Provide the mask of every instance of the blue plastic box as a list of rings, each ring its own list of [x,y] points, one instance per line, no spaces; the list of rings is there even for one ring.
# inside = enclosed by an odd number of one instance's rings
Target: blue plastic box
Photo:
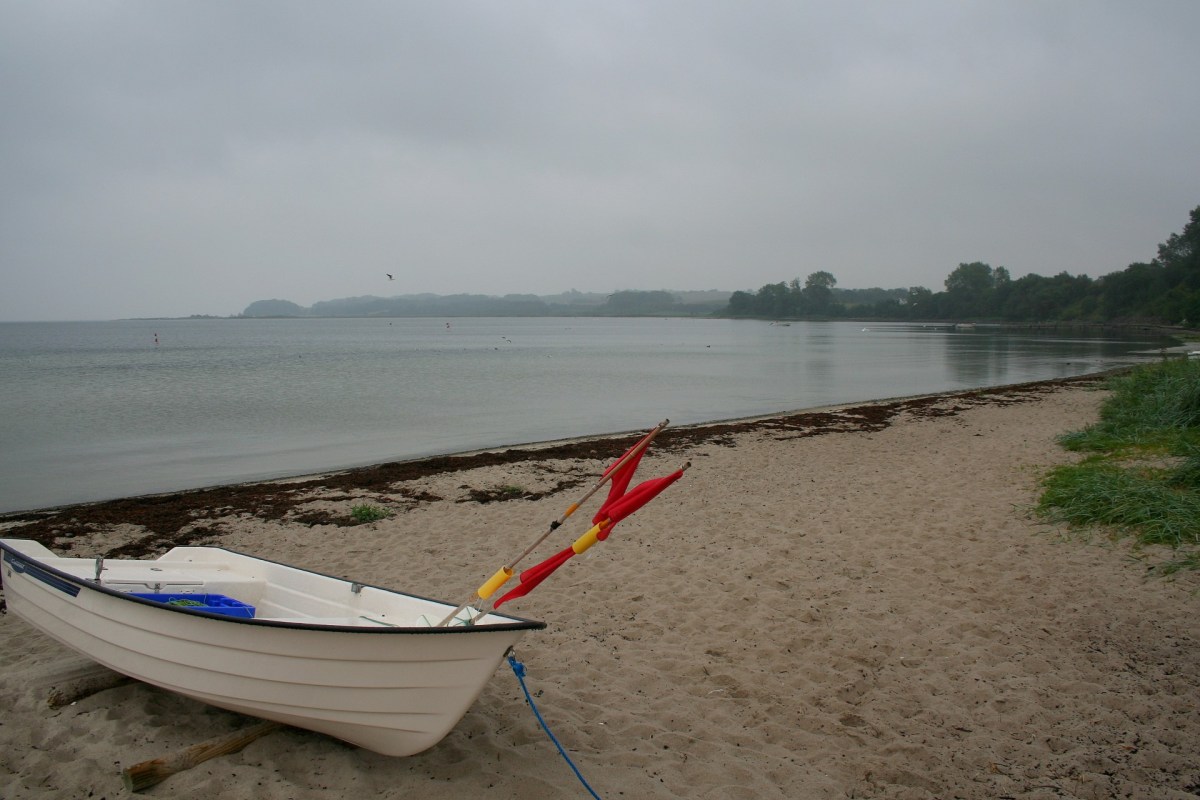
[[[216,594],[172,594],[130,593],[133,596],[169,605],[174,605],[191,610],[212,613],[241,618],[253,618],[255,614],[255,607],[224,595]]]

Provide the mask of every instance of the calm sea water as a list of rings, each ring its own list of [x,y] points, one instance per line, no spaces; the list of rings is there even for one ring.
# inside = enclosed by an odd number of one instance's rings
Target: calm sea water
[[[865,400],[1076,375],[1151,358],[1137,353],[1163,344],[1156,340],[1090,337],[841,322],[774,325],[755,320],[574,319],[192,320],[67,323],[0,323],[0,512],[212,485],[526,442],[648,428],[664,418],[683,424]]]

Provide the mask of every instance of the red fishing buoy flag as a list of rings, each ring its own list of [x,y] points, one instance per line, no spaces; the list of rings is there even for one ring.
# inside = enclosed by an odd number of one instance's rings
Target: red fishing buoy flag
[[[669,475],[645,481],[627,492],[627,487],[641,457],[639,453],[620,467],[620,471],[612,475],[612,485],[609,496],[593,518],[593,527],[570,546],[537,565],[521,573],[519,584],[495,602],[493,608],[497,609],[508,600],[526,595],[564,563],[577,554],[583,553],[597,542],[607,540],[613,526],[639,509],[680,478],[689,466],[690,462]],[[609,470],[621,462],[619,458]]]
[[[607,482],[614,478],[620,478],[619,491],[610,491],[609,502],[624,492],[642,453],[668,424],[670,420],[664,419],[604,471],[600,480],[579,499],[571,504],[558,519],[551,523],[548,531],[512,561],[502,567],[478,589],[469,599],[443,618],[436,627],[445,627],[458,618],[458,614],[474,603],[488,599],[514,575],[515,566],[527,556],[570,517],[595,493]],[[591,537],[590,541],[593,545],[601,528],[595,527],[572,547],[573,552],[582,552],[577,546]],[[559,564],[547,565],[542,578]],[[529,580],[533,580],[537,574],[530,571]],[[536,583],[526,587],[526,593]],[[570,558],[568,554],[562,553],[563,558]]]
[[[601,541],[606,539],[614,525],[646,504],[682,476],[686,466],[664,477],[647,480],[619,497],[609,497],[601,507],[593,518],[593,523],[599,524],[606,521],[605,528],[600,537]]]
[[[519,584],[493,603],[493,608],[498,609],[501,605],[509,600],[524,596],[531,591],[555,570],[573,556],[575,552],[572,545],[546,560],[524,571],[520,575]]]

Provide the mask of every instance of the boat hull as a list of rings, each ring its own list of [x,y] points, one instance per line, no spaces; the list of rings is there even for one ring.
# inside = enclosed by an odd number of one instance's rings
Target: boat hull
[[[528,630],[544,627],[542,623],[517,620],[513,623],[452,628],[331,626],[264,620],[241,620],[185,611],[135,599],[47,565],[1,543],[4,550],[3,579],[8,609],[39,630],[115,671],[218,707],[317,731],[386,755],[405,756],[425,750],[444,738],[475,701],[506,653]]]

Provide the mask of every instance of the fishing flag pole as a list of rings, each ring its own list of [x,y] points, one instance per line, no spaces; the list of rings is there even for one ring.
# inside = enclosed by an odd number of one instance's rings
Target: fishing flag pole
[[[631,462],[636,462],[661,431],[669,425],[669,419],[664,419],[633,446],[616,462],[608,467],[597,482],[581,497],[567,508],[559,518],[550,524],[549,529],[512,561],[503,566],[476,590],[473,595],[434,627],[445,627],[469,606],[489,598],[513,576],[516,565],[526,557],[541,544],[585,503],[610,480],[625,475],[623,468]]]
[[[526,595],[569,559],[585,552],[599,541],[605,541],[616,524],[643,506],[680,478],[691,465],[690,460],[670,475],[645,481],[628,492],[614,480],[614,490],[593,518],[593,526],[570,546],[541,563],[521,572],[519,585],[494,602],[493,609],[497,609],[505,602]],[[475,618],[475,622],[491,613],[485,610]]]

